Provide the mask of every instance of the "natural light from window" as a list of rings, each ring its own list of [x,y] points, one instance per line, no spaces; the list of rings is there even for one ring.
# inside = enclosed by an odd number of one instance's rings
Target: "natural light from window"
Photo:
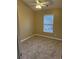
[[[45,32],[52,33],[53,31],[53,22],[54,16],[52,15],[46,15],[44,16],[43,27],[43,31]]]

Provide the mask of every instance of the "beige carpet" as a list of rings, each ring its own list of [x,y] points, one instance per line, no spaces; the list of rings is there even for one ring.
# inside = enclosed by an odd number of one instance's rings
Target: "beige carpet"
[[[29,39],[22,43],[22,59],[61,59],[61,41],[56,40],[54,39],[50,39],[42,37],[33,37]]]

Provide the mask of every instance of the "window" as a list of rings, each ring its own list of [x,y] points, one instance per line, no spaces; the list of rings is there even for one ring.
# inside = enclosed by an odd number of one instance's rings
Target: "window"
[[[52,15],[45,15],[44,17],[43,28],[44,33],[45,32],[52,33],[53,31],[53,22],[54,16]]]

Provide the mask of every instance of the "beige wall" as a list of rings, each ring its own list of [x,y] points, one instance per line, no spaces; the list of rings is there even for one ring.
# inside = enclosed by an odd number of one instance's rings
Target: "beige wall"
[[[53,36],[58,38],[62,38],[62,15],[61,11],[62,13],[61,8],[56,8],[54,9],[49,10],[45,11],[37,11],[35,15],[35,32],[36,34],[40,34],[49,36]],[[48,14],[49,16],[50,14],[54,15],[54,33],[47,33],[43,32],[43,16]]]
[[[32,34],[33,34],[34,28],[34,21],[33,23],[34,19],[34,17],[33,19],[34,15],[33,11],[22,2],[20,1],[18,1],[18,15],[19,25],[20,35],[21,39],[24,39],[28,36]]]
[[[62,38],[62,15],[61,11],[62,13],[61,8],[55,8],[50,10],[44,11],[37,11],[35,12],[23,3],[24,2],[18,1],[18,12],[19,24],[19,28],[21,39],[25,39],[27,37],[32,34],[40,34],[50,36],[52,37],[53,36],[58,38]],[[54,15],[54,32],[52,33],[47,33],[43,32],[43,16],[49,14],[50,16],[50,14]]]

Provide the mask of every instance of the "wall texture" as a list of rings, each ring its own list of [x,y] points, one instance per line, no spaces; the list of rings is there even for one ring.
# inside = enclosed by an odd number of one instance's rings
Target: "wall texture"
[[[19,26],[20,34],[21,39],[24,39],[28,36],[32,34],[33,34],[34,30],[34,17],[33,19],[34,15],[34,14],[32,10],[21,1],[18,0],[18,16],[19,20],[18,18],[19,22]]]
[[[53,36],[57,38],[60,38],[61,40],[62,36],[62,12],[61,8],[56,8],[54,9],[41,11],[37,11],[35,15],[35,31],[33,31],[37,34],[40,34],[50,36],[52,37]],[[47,33],[43,32],[43,16],[46,15],[50,15],[50,14],[54,15],[54,26],[53,24],[54,28],[54,32],[52,33]]]

